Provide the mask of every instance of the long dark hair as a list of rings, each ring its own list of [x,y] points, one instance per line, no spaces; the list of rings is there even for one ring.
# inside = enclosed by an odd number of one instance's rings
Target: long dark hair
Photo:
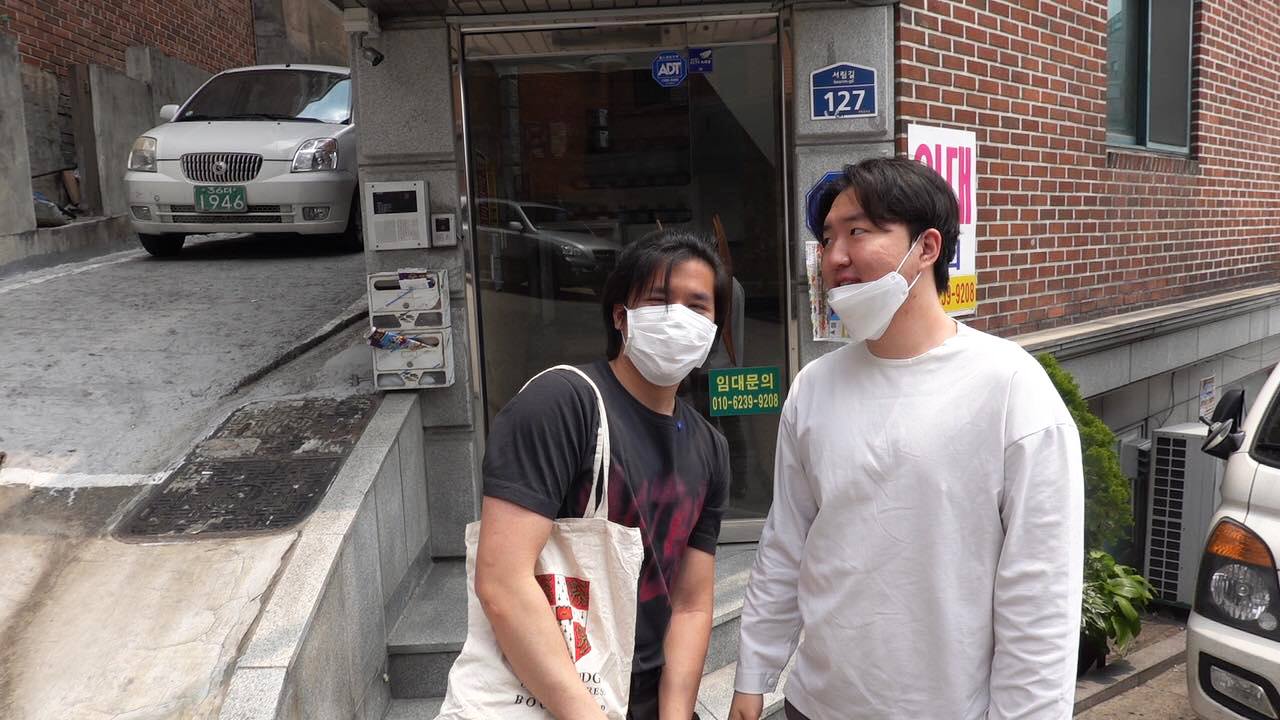
[[[613,312],[616,305],[627,306],[661,282],[669,304],[669,285],[673,268],[680,263],[690,260],[702,261],[711,267],[715,276],[714,299],[714,318],[718,329],[717,342],[732,300],[731,282],[717,253],[715,244],[705,237],[681,230],[664,230],[646,236],[627,246],[619,255],[616,267],[605,282],[601,303],[604,323],[608,339],[606,353],[609,360],[615,359],[622,350],[623,336],[614,326]]]

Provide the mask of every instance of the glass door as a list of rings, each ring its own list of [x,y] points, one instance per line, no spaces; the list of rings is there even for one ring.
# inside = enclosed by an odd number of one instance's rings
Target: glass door
[[[464,34],[463,43],[471,202],[487,419],[491,419],[530,376],[549,365],[588,363],[604,356],[606,326],[598,295],[620,249],[660,228],[683,228],[714,238],[734,277],[734,301],[725,338],[680,392],[728,438],[733,468],[730,511],[724,537],[737,540],[756,538],[772,497],[772,469],[778,408],[765,408],[760,414],[718,415],[711,410],[711,370],[774,367],[782,384],[789,378],[786,330],[786,248],[777,17],[766,16],[692,22],[664,22]]]

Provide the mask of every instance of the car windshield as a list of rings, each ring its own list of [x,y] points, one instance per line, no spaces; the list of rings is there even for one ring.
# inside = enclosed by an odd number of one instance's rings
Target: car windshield
[[[1253,454],[1254,458],[1264,464],[1274,467],[1280,467],[1280,398],[1273,399],[1265,417],[1259,425],[1254,437]]]
[[[349,122],[351,114],[351,81],[347,75],[321,71],[286,69],[271,69],[228,73],[215,77],[186,104],[177,121],[223,120],[273,120],[315,122],[339,124]]]

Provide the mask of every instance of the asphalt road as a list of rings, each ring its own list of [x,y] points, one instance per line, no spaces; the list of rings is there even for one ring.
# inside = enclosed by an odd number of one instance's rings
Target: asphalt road
[[[7,456],[0,470],[0,483],[53,487],[83,487],[141,484],[176,460],[215,419],[211,413],[240,380],[328,322],[364,294],[364,257],[359,253],[340,253],[320,241],[301,238],[232,237],[191,242],[178,258],[160,260],[135,251],[0,279],[0,448]]]

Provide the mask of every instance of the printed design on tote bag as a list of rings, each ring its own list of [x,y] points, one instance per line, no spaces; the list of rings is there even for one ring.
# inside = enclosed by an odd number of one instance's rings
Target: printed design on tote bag
[[[556,574],[542,574],[535,577],[554,612],[571,655],[575,663],[589,653],[592,649],[587,637],[586,623],[589,606],[589,581]]]

